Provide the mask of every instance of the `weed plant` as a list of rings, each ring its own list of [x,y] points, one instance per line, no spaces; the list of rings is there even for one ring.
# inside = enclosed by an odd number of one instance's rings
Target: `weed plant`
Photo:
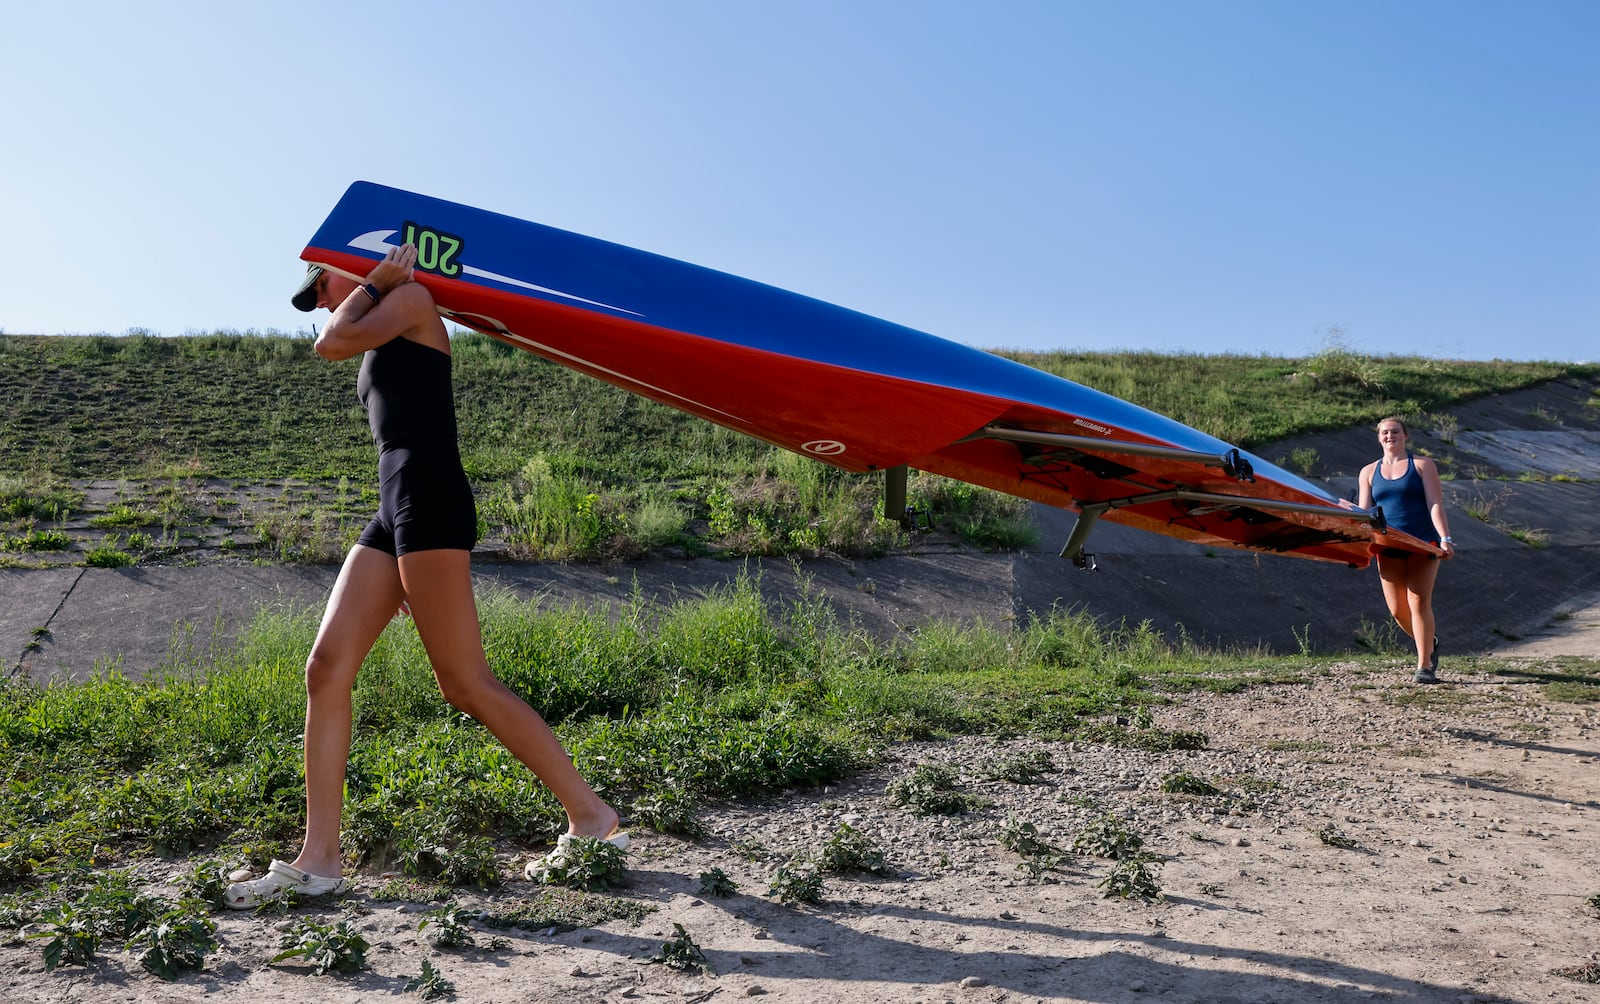
[[[1181,771],[1170,774],[1162,780],[1161,788],[1164,792],[1174,794],[1184,794],[1204,797],[1218,794],[1219,790],[1216,786],[1202,777],[1188,772]]]
[[[421,973],[408,979],[404,987],[405,993],[417,993],[421,1000],[428,1001],[454,997],[456,990],[455,984],[443,976],[439,970],[435,969],[429,960],[423,959],[421,966]]]
[[[1129,829],[1120,817],[1108,812],[1087,823],[1075,838],[1073,844],[1073,851],[1102,858],[1117,860],[1133,857],[1141,852],[1144,840]]]
[[[1045,839],[1035,823],[1018,818],[1015,814],[1009,814],[998,836],[1001,846],[1021,856],[1017,868],[1032,882],[1055,881],[1055,875],[1067,861],[1067,857],[1055,846]]]
[[[767,895],[775,898],[782,904],[817,904],[822,902],[825,888],[822,872],[815,862],[802,854],[780,866],[770,881]]]
[[[296,958],[309,966],[312,974],[320,976],[335,972],[356,972],[366,967],[366,952],[372,946],[349,921],[342,920],[331,924],[307,920],[295,922],[280,938],[280,951],[269,959],[274,964]]]
[[[726,898],[735,894],[738,889],[737,883],[724,871],[719,866],[699,875],[698,882],[698,890],[701,895],[717,898]]]
[[[1039,857],[1059,854],[1059,850],[1043,838],[1036,824],[1009,813],[999,835],[999,843],[1008,850],[1029,857]]]
[[[135,953],[136,959],[145,969],[164,980],[171,981],[178,979],[184,972],[202,970],[206,956],[217,949],[216,924],[204,912],[181,907],[167,913],[154,923],[146,926],[127,941],[126,949]]]
[[[1143,900],[1149,902],[1160,902],[1165,899],[1156,877],[1156,858],[1152,855],[1140,853],[1119,858],[1103,880],[1097,886],[1107,898],[1114,897]]]
[[[679,788],[665,788],[644,794],[633,801],[632,808],[632,818],[637,823],[663,833],[669,833],[693,839],[703,835],[706,828],[697,813],[697,801],[693,795]]]
[[[650,958],[649,962],[662,964],[672,969],[680,971],[699,972],[711,976],[715,973],[704,953],[681,923],[674,922],[675,937],[662,945],[656,954]]]
[[[987,780],[1003,781],[1014,784],[1025,785],[1041,783],[1046,776],[1058,770],[1048,749],[1033,751],[1002,754],[981,764],[978,769],[979,776]]]
[[[440,949],[459,949],[479,947],[476,938],[469,925],[478,916],[471,911],[454,906],[446,906],[428,912],[418,924],[418,932],[423,932],[429,944]],[[508,939],[496,936],[488,941],[484,947],[491,951],[500,951],[511,946]]]
[[[920,764],[908,775],[890,782],[886,789],[886,797],[891,805],[905,808],[915,816],[961,814],[984,804],[981,799],[965,791],[958,772],[953,768],[940,764]]]
[[[838,874],[865,873],[881,876],[894,876],[899,872],[888,863],[883,848],[869,836],[847,823],[842,823],[822,846],[815,858],[816,865],[821,871]]]

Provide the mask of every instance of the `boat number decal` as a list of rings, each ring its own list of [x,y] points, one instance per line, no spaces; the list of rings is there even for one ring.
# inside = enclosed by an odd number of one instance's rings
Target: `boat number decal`
[[[802,449],[811,454],[821,456],[835,456],[843,454],[846,449],[845,444],[835,440],[816,440],[802,444]]]
[[[463,245],[461,238],[411,222],[406,222],[403,226],[404,242],[412,244],[417,250],[416,268],[448,277],[456,277],[461,273],[462,267],[458,259]]]

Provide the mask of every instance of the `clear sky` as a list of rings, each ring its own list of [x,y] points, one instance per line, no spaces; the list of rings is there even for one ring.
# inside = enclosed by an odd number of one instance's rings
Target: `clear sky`
[[[1332,4],[1284,0],[804,0],[527,0],[477,3],[51,2],[7,5],[0,50],[0,332],[17,333],[303,329],[322,318],[290,308],[300,251],[350,181],[376,181],[634,246],[771,283],[978,347],[1311,355],[1337,331],[1354,351],[1488,359],[1596,360],[1600,350],[1600,4],[1591,0],[1356,0]]]

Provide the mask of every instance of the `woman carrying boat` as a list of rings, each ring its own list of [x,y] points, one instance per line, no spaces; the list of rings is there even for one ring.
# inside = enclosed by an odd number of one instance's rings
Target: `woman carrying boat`
[[[1383,452],[1380,459],[1364,467],[1360,474],[1359,507],[1366,509],[1381,505],[1387,525],[1425,541],[1438,543],[1447,559],[1455,553],[1442,500],[1442,491],[1436,463],[1428,457],[1416,457],[1406,448],[1408,432],[1402,420],[1392,417],[1379,421],[1376,432]],[[1438,683],[1438,643],[1432,597],[1439,568],[1437,556],[1396,548],[1381,548],[1375,556],[1387,606],[1396,623],[1414,641],[1417,653],[1416,683]]]
[[[307,707],[305,724],[306,832],[299,855],[290,863],[274,861],[264,876],[227,887],[227,906],[245,910],[282,897],[287,890],[308,897],[345,891],[340,841],[343,789],[352,731],[352,690],[359,667],[396,610],[409,611],[446,701],[481,723],[549,788],[567,811],[568,829],[554,854],[562,854],[570,836],[594,837],[625,848],[628,835],[617,831],[619,816],[582,778],[543,718],[492,675],[483,647],[470,574],[470,551],[476,542],[477,522],[471,490],[460,461],[453,403],[450,338],[426,287],[412,280],[417,250],[410,243],[390,250],[361,282],[317,266],[310,267],[292,302],[300,311],[327,307],[333,315],[315,343],[315,352],[332,361],[364,354],[357,386],[379,452],[380,502],[378,513],[349,552],[333,588],[306,666]]]

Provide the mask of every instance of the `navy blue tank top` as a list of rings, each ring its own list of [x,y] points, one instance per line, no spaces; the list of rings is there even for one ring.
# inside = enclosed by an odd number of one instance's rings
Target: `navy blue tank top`
[[[1374,505],[1381,506],[1387,525],[1426,541],[1437,540],[1437,533],[1430,516],[1422,477],[1416,472],[1413,455],[1408,452],[1405,472],[1399,478],[1387,479],[1382,476],[1382,461],[1374,469],[1371,489]]]

